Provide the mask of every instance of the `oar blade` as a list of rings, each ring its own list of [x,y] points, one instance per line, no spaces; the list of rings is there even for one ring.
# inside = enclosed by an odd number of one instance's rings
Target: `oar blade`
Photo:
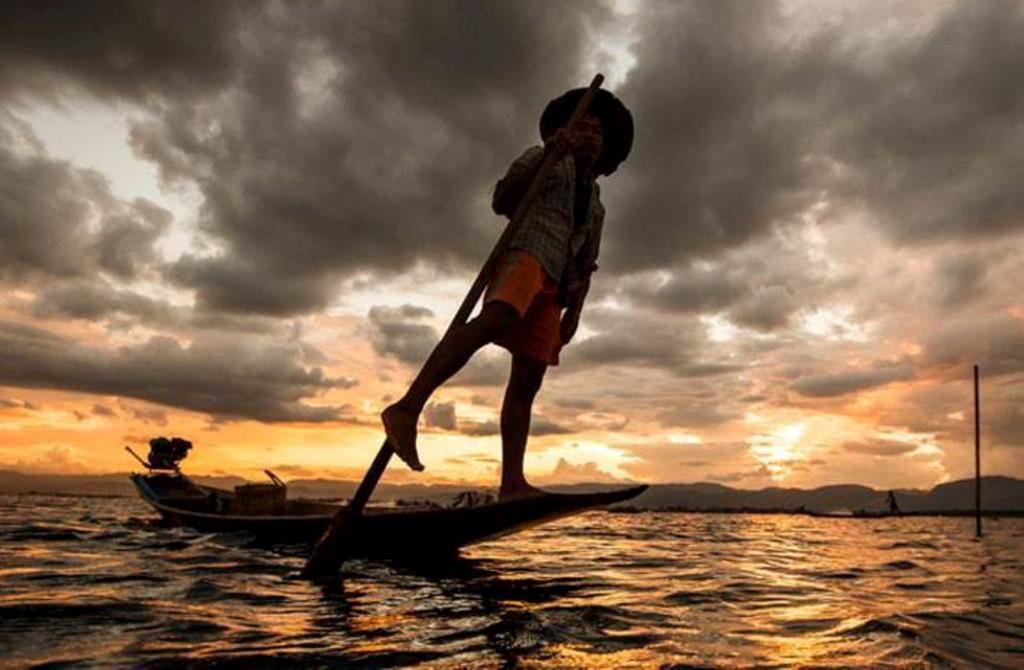
[[[301,573],[301,577],[305,579],[314,579],[336,575],[349,554],[355,538],[355,521],[353,515],[347,510],[341,510],[335,516],[314,548]]]

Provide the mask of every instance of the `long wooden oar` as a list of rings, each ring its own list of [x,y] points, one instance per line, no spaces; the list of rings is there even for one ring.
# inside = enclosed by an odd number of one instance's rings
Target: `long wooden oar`
[[[346,550],[354,539],[357,525],[364,508],[395,451],[386,438],[348,506],[339,510],[315,547],[302,572],[303,577],[309,578],[336,573],[347,556]],[[448,328],[447,332],[467,322],[485,288],[490,281],[498,264],[507,251],[512,239],[523,223],[539,193],[545,178],[556,163],[563,158],[549,146],[545,150],[544,159],[529,188],[520,202],[512,218],[490,254]],[[566,126],[571,133],[588,110],[590,103],[603,81],[603,75],[597,74],[578,104]]]

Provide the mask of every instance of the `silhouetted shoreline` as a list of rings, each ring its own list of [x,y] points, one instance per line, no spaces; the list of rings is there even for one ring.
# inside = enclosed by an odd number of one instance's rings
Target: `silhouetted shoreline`
[[[859,485],[832,485],[809,489],[771,487],[757,490],[737,489],[714,483],[654,484],[631,505],[617,508],[616,512],[647,511],[690,513],[757,514],[815,514],[834,513],[850,519],[858,513],[878,516],[888,512],[887,491]],[[0,469],[0,494],[109,498],[136,497],[127,472],[96,475],[32,474]],[[904,516],[965,516],[974,514],[974,479],[965,479],[938,485],[929,490],[894,490]],[[982,509],[986,515],[1013,516],[1024,514],[1024,480],[994,475],[982,478]],[[465,491],[488,492],[488,487],[456,484],[396,484],[384,482],[380,486],[374,501],[405,501],[445,502]],[[352,495],[358,483],[353,481],[318,479],[293,479],[288,482],[289,498],[325,501],[342,501]],[[246,481],[240,477],[191,475],[191,479],[202,484],[231,488]],[[621,482],[546,486],[552,491],[575,492],[621,487]]]

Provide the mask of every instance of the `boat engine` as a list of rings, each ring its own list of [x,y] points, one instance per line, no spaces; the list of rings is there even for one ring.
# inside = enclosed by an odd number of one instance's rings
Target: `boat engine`
[[[154,469],[178,470],[178,463],[186,458],[193,444],[189,441],[178,437],[158,437],[149,440],[150,450],[148,456],[149,466]]]

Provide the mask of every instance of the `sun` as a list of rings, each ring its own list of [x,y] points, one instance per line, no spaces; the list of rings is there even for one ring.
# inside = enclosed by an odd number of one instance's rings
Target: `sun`
[[[751,455],[766,468],[772,480],[777,481],[784,480],[791,472],[790,464],[794,461],[799,459],[798,449],[800,442],[806,431],[806,426],[802,421],[779,426],[769,433],[754,436],[748,439]]]

